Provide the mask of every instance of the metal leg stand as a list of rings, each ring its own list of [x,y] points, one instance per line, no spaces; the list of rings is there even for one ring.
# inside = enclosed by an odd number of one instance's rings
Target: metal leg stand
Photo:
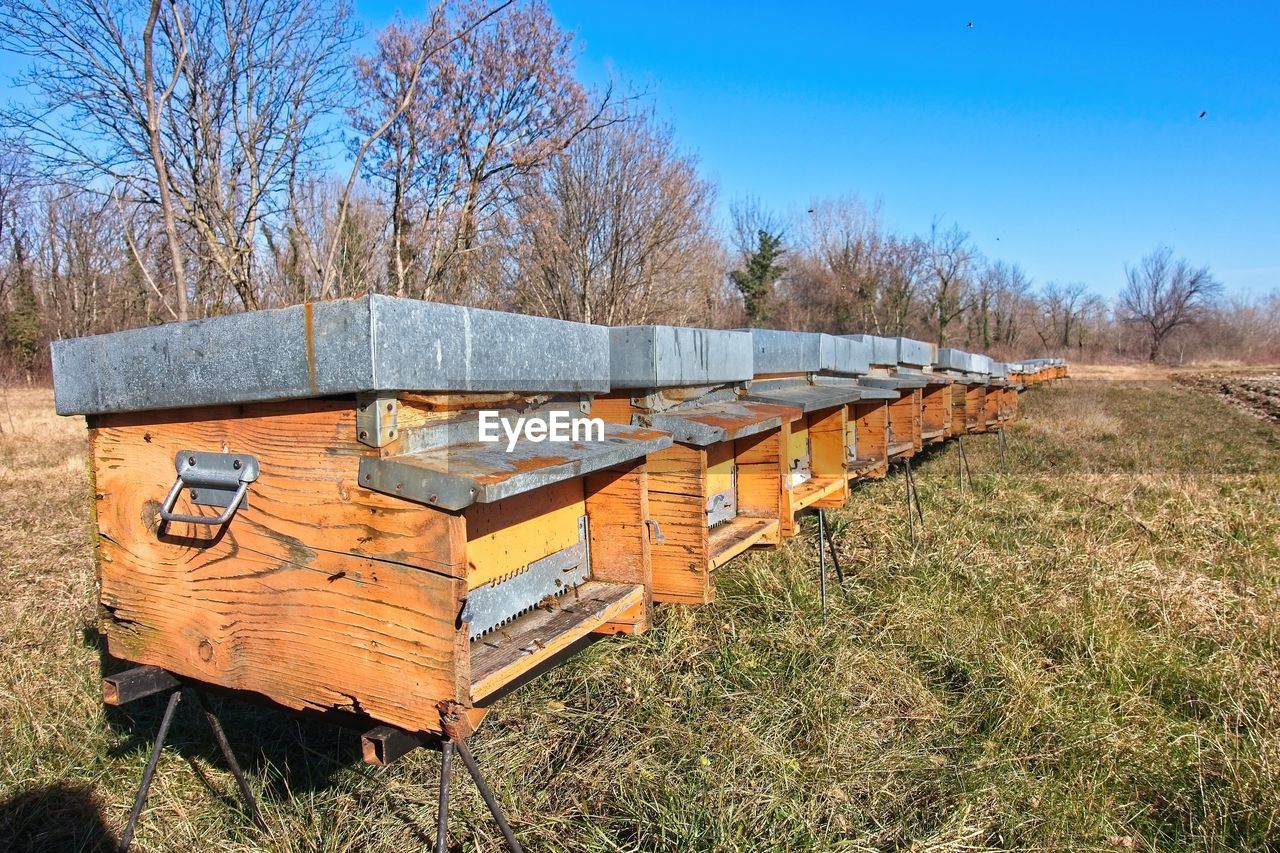
[[[206,720],[214,736],[216,742],[236,782],[238,788],[247,808],[248,814],[253,823],[262,829],[266,828],[255,799],[248,785],[244,774],[226,737],[225,733],[204,692],[196,688],[195,693]]]
[[[442,744],[442,753],[441,776],[438,807],[437,834],[435,845],[435,853],[446,853],[448,804],[454,746],[453,741],[445,739]]]
[[[1005,431],[1003,427],[1000,427],[998,431],[998,444],[1001,469],[1004,470],[1006,466],[1006,448],[1007,444]]]
[[[963,492],[966,480],[972,486],[972,477],[970,468],[965,450],[963,435],[957,437],[958,459],[958,465],[960,485],[960,491]]]
[[[141,813],[146,801],[158,761],[166,739],[178,704],[181,698],[181,688],[171,693],[156,736],[148,762],[143,774],[142,781],[120,842],[119,850],[124,853],[129,849]]]
[[[820,594],[822,613],[825,621],[827,610],[827,580],[825,540],[825,512],[821,509],[817,509],[818,535],[818,546],[820,561]]]
[[[464,741],[460,740],[455,742],[456,749],[463,762],[489,808],[493,817],[504,837],[508,848],[511,853],[522,853],[522,849],[508,823],[495,797],[489,788]]]
[[[838,584],[843,589],[845,578],[839,560],[834,539],[829,528],[825,523],[825,509],[819,509],[820,517],[825,533],[826,546],[830,549],[830,555],[835,572]]]
[[[922,529],[924,525],[924,518],[915,483],[909,458],[904,458],[904,466],[906,490],[907,510],[910,534],[914,543],[916,537],[914,520],[918,517]]]

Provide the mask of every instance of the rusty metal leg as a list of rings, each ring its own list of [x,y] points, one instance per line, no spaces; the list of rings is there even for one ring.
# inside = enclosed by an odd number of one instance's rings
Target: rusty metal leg
[[[958,489],[962,494],[964,492],[965,484],[965,461],[963,435],[957,436],[957,449],[958,451],[957,458]]]
[[[457,751],[489,808],[494,819],[503,835],[508,848],[511,853],[522,853],[522,849],[509,825],[496,799],[483,778],[464,740],[455,741]]]
[[[1004,428],[1000,427],[998,430],[998,444],[1001,469],[1004,470],[1006,466],[1006,436]]]
[[[181,688],[171,693],[156,736],[149,759],[142,778],[140,787],[119,844],[119,850],[123,853],[129,849],[138,821],[147,798],[157,764],[171,725],[177,706],[181,698]]]
[[[818,546],[820,561],[820,596],[822,612],[825,621],[827,610],[827,590],[825,536],[825,514],[823,509],[819,508],[817,512],[818,540]]]
[[[829,526],[827,532],[826,541],[831,553],[831,559],[835,570],[837,581],[843,591],[845,579],[840,563],[833,536],[831,534]]]
[[[446,853],[448,814],[448,807],[454,745],[452,740],[445,738],[442,743],[442,752],[441,775],[438,806],[437,833],[435,845],[435,853]]]
[[[910,463],[908,458],[903,458],[904,470],[904,494],[906,502],[906,506],[909,536],[913,545],[916,541],[915,523],[912,509],[911,486],[911,481],[909,476],[910,468]]]
[[[196,688],[194,691],[203,713],[226,763],[232,773],[246,806],[250,818],[255,825],[265,830],[265,823],[261,816],[255,799],[218,718],[213,710],[205,693]]]
[[[925,522],[911,466],[910,458],[904,458],[904,465],[908,519],[912,540],[915,541],[915,531],[914,518],[918,517],[922,529]]]
[[[921,527],[923,529],[925,522],[917,488],[914,480],[914,476],[908,459],[907,468],[907,477],[909,482],[910,492]]]

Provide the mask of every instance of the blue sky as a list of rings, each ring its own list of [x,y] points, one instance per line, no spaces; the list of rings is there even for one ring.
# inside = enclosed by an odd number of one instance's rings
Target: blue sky
[[[721,216],[733,200],[752,194],[781,213],[802,213],[814,198],[852,193],[881,206],[883,218],[897,232],[926,234],[934,218],[966,228],[984,254],[1020,264],[1038,283],[1082,281],[1111,296],[1123,283],[1123,268],[1162,242],[1214,271],[1233,294],[1258,295],[1280,290],[1280,4],[1159,3],[911,3],[611,2],[604,0],[548,0],[558,20],[583,42],[578,75],[592,85],[612,78],[644,90],[719,189]],[[389,21],[397,9],[420,15],[426,3],[355,0],[359,15],[370,33]],[[0,70],[6,78],[24,63],[0,55]]]
[[[880,203],[887,224],[908,233],[926,233],[933,218],[961,223],[987,255],[1019,263],[1038,281],[1082,281],[1109,295],[1122,284],[1123,267],[1163,241],[1198,263],[1208,263],[1233,292],[1258,294],[1280,289],[1280,4],[1070,3],[632,3],[549,0],[557,19],[584,42],[579,76],[592,83],[614,76],[645,88],[720,190],[721,204],[751,193],[779,211],[805,210],[811,198],[849,193]],[[366,0],[358,5],[371,28],[387,21],[397,5]]]

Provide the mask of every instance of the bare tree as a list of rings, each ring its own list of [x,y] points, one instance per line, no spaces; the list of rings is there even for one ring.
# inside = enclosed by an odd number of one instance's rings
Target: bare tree
[[[472,0],[439,6],[425,24],[394,23],[380,40],[377,52],[361,62],[357,78],[366,102],[353,118],[361,133],[387,125],[365,172],[391,194],[392,256],[389,261],[398,292],[407,292],[410,280],[418,283],[411,295],[450,299],[467,298],[472,260],[495,247],[518,184],[582,134],[608,125],[609,91],[592,101],[572,74],[576,41],[557,27],[545,3],[537,0],[496,13]]]
[[[107,196],[120,192],[159,211],[169,250],[169,268],[179,317],[186,318],[193,289],[187,275],[193,263],[204,268],[194,280],[216,290],[228,285],[244,308],[258,305],[252,274],[261,223],[288,207],[283,196],[298,161],[313,151],[322,135],[319,117],[332,109],[343,88],[345,52],[355,34],[345,0],[153,0],[144,6],[105,0],[0,0],[0,45],[33,60],[22,81],[35,98],[9,107],[3,119],[21,131],[48,174],[72,177]]]
[[[1220,295],[1222,286],[1212,275],[1207,266],[1195,267],[1186,259],[1174,259],[1171,247],[1159,246],[1134,267],[1126,267],[1126,284],[1119,297],[1118,309],[1124,321],[1144,330],[1147,340],[1147,354],[1150,361],[1156,360],[1164,343],[1174,330],[1197,323],[1205,311]]]
[[[971,245],[969,235],[956,225],[940,234],[936,220],[931,229],[930,239],[927,245],[927,284],[925,288],[925,300],[928,322],[938,346],[947,345],[949,327],[969,308],[972,269],[977,258],[977,252]]]
[[[695,315],[706,288],[714,286],[715,271],[708,275],[707,262],[713,240],[707,230],[713,194],[711,185],[698,175],[696,162],[676,149],[670,128],[656,123],[651,115],[633,113],[627,121],[580,137],[566,151],[552,158],[543,174],[530,177],[517,206],[519,211],[517,305],[540,314],[608,325],[623,323],[679,322]]]

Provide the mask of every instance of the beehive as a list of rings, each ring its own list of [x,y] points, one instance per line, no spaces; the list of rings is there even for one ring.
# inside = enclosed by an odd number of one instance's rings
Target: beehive
[[[1021,368],[1020,365],[1011,363],[993,362],[991,366],[994,388],[989,387],[988,394],[994,394],[996,401],[996,411],[995,416],[997,425],[1002,428],[1014,422],[1018,414],[1018,395],[1021,385],[1017,378]]]
[[[667,602],[702,603],[714,598],[713,571],[750,548],[775,546],[780,540],[786,472],[783,427],[802,417],[801,410],[742,399],[745,383],[752,378],[752,340],[748,333],[662,326],[632,326],[611,329],[611,393],[597,398],[592,411],[609,421],[658,429],[673,434],[673,446],[648,456],[648,486],[650,515],[657,524],[657,539],[651,544],[654,599]]]
[[[953,404],[952,433],[959,435],[968,432],[982,432],[996,427],[995,411],[999,398],[994,395],[988,400],[988,387],[991,381],[991,361],[989,357],[949,348],[943,348],[938,351],[935,373],[944,375],[952,381]]]
[[[872,346],[872,359],[869,374],[860,380],[861,384],[888,390],[897,397],[888,404],[887,454],[889,459],[912,457],[924,447],[924,429],[925,391],[935,384],[933,378],[908,365],[899,366],[900,352],[905,352],[907,359],[913,364],[926,358],[930,345],[908,339],[890,338],[868,335],[852,335],[850,340]],[[937,392],[941,392],[942,384],[936,384]]]
[[[604,328],[376,296],[370,296],[60,342],[52,350],[58,412],[88,416],[104,634],[111,656],[224,688],[258,694],[290,709],[346,712],[405,730],[466,737],[493,697],[589,634],[641,631],[648,622],[650,562],[645,456],[671,446],[666,432],[609,424],[602,440],[481,442],[481,409],[500,410],[545,424],[590,411],[591,396],[608,389],[608,333]]]
[[[835,386],[855,386],[860,395],[848,404],[846,415],[846,471],[849,481],[883,478],[888,471],[889,405],[900,397],[897,392],[861,382],[872,373],[871,363],[875,348],[870,344],[846,336],[834,339],[822,357],[819,374],[813,378],[816,384]]]
[[[797,409],[796,417],[783,424],[782,435],[786,456],[786,477],[782,499],[782,536],[790,536],[796,532],[795,514],[808,507],[837,507],[843,505],[848,493],[847,449],[849,404],[860,399],[864,393],[855,383],[821,383],[813,378],[827,365],[836,364],[838,340],[828,335],[751,329],[754,379],[747,392],[746,399]]]

